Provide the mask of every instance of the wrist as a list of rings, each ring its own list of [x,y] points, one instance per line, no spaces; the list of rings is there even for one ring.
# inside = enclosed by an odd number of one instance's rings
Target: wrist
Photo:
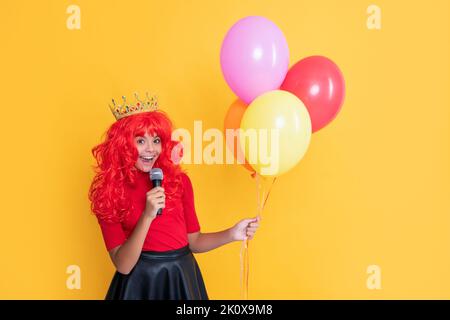
[[[145,210],[142,215],[143,219],[147,222],[151,222],[150,223],[154,220],[155,217],[153,215],[149,214],[148,214]]]
[[[234,236],[234,232],[233,231],[234,227],[232,227],[228,229],[227,232],[228,242],[232,242],[237,241]]]

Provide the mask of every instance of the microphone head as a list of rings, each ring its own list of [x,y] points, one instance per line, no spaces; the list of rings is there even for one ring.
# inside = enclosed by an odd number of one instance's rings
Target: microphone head
[[[150,171],[150,178],[152,181],[155,180],[163,180],[163,173],[162,169],[158,168],[152,168]]]

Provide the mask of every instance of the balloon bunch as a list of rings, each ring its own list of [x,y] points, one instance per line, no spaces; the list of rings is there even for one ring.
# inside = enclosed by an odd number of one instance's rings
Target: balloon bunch
[[[220,56],[222,72],[227,83],[238,98],[230,106],[224,121],[224,131],[229,129],[245,131],[249,129],[264,130],[268,132],[273,129],[278,129],[278,157],[277,170],[266,174],[263,170],[267,163],[258,158],[250,164],[247,157],[243,166],[252,172],[265,176],[276,177],[289,171],[299,163],[309,147],[311,134],[323,128],[335,118],[341,108],[345,93],[345,85],[342,73],[334,62],[324,56],[313,56],[302,59],[289,68],[289,51],[287,42],[282,32],[272,21],[260,16],[248,16],[236,22],[227,33],[222,44]],[[226,140],[236,159],[240,152],[248,156],[250,147],[242,135],[238,135],[231,141]],[[256,147],[259,151],[261,141],[258,139]]]
[[[334,119],[340,110],[345,96],[345,85],[342,73],[334,62],[324,56],[313,56],[302,59],[289,68],[289,51],[287,42],[282,32],[272,21],[260,16],[250,16],[237,21],[227,33],[221,48],[220,58],[222,71],[226,82],[238,98],[229,108],[224,121],[224,131],[241,129],[239,135],[233,135],[233,140],[226,139],[228,148],[233,152],[235,159],[244,154],[245,160],[244,167],[252,173],[252,177],[256,177],[257,215],[261,215],[273,185],[278,176],[287,172],[299,163],[308,149],[312,133],[322,129]],[[269,172],[264,170],[268,162],[258,157],[249,162],[247,158],[251,147],[242,134],[250,129],[267,133],[274,129],[278,132],[276,169]],[[241,252],[241,279],[244,298],[248,296],[249,261],[248,250],[248,240],[245,240]],[[274,177],[267,195],[263,187],[265,177]],[[256,139],[256,149],[261,150],[263,142],[267,144],[267,139]]]

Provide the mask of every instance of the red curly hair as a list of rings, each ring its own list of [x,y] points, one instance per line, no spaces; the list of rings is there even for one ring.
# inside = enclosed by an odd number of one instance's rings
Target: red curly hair
[[[92,153],[98,163],[94,168],[96,173],[89,190],[89,199],[91,203],[91,210],[99,220],[109,222],[122,222],[133,209],[129,198],[126,193],[126,184],[134,185],[138,170],[135,166],[138,156],[138,151],[135,145],[135,136],[142,136],[146,133],[159,136],[161,140],[161,153],[155,162],[154,166],[162,169],[164,173],[163,186],[168,200],[180,194],[181,182],[181,167],[171,159],[173,152],[178,153],[177,157],[181,158],[182,154],[181,144],[171,139],[173,127],[171,120],[163,111],[157,110],[128,116],[117,121],[107,130],[105,141],[93,148]]]

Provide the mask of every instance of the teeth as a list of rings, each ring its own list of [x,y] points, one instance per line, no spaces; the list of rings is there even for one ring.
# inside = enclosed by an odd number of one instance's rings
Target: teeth
[[[142,159],[149,160],[153,160],[154,157],[141,157]]]

